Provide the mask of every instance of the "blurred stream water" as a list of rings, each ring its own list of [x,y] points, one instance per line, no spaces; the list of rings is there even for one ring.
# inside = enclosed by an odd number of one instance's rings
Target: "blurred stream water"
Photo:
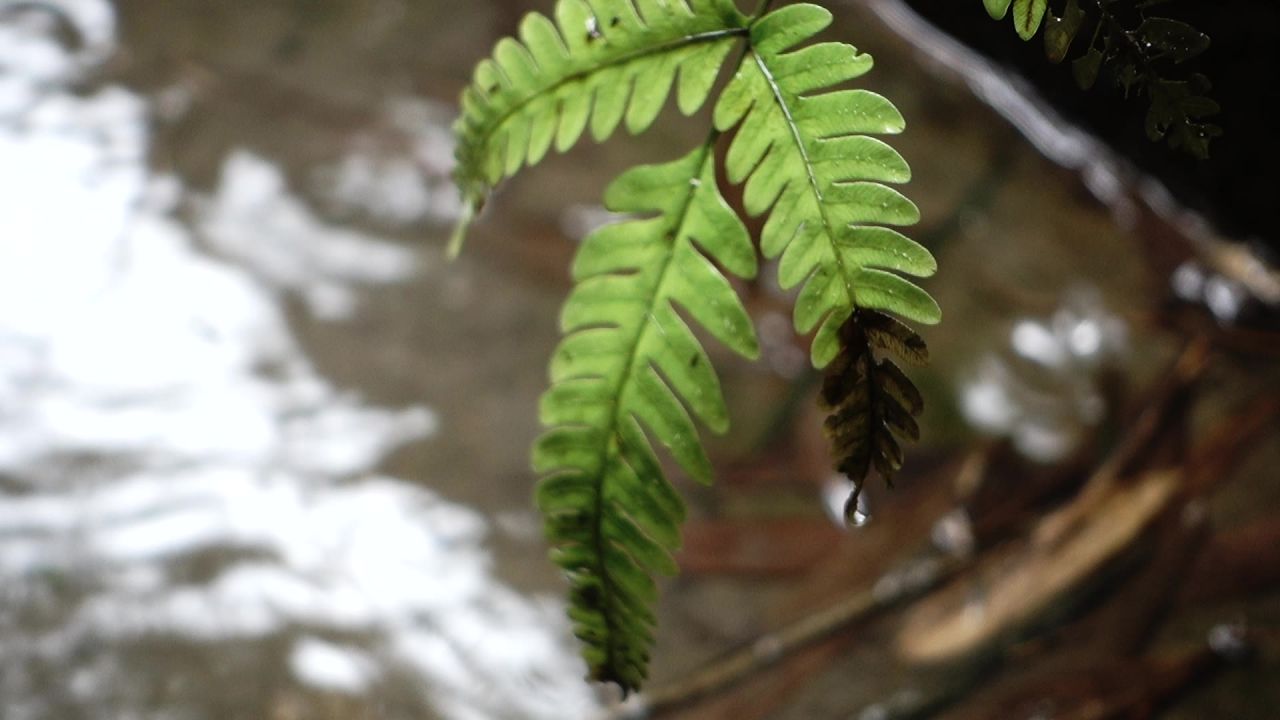
[[[435,434],[438,418],[430,407],[380,408],[336,387],[319,374],[291,332],[284,307],[288,297],[300,297],[310,313],[331,321],[351,316],[365,286],[400,283],[418,273],[418,255],[384,239],[319,220],[291,191],[280,169],[246,149],[226,156],[213,193],[193,192],[179,178],[149,169],[153,108],[148,100],[117,84],[85,89],[82,80],[115,50],[114,11],[105,1],[65,1],[55,13],[0,5],[0,716],[7,718],[291,717],[313,705],[257,694],[264,686],[340,696],[383,695],[382,717],[581,717],[591,701],[556,601],[519,594],[493,577],[484,516],[377,468],[391,451]],[[452,199],[414,173],[375,167],[355,156],[334,170],[335,199],[396,218],[447,221]],[[71,23],[79,46],[61,41],[62,23]],[[437,121],[428,144],[448,135]],[[407,691],[388,690],[398,677]]]

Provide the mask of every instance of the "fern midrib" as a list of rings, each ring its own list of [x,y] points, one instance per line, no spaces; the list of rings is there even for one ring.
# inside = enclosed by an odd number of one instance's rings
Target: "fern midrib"
[[[654,327],[653,310],[660,302],[668,301],[663,291],[673,265],[677,246],[695,196],[700,186],[691,181],[701,177],[708,155],[719,133],[713,131],[703,146],[701,154],[695,166],[697,174],[690,177],[689,190],[679,211],[677,220],[672,229],[669,250],[653,286],[649,309],[626,354],[624,369],[614,387],[610,422],[605,435],[610,439],[602,448],[599,456],[600,478],[595,498],[592,533],[598,573],[601,579],[603,601],[612,608],[614,591],[604,560],[607,540],[603,537],[604,489],[608,462],[612,454],[620,454],[618,428],[624,418],[622,399],[624,390],[637,370],[650,362],[640,356],[639,349]],[[614,667],[615,631],[611,613],[604,613],[608,638],[606,654],[610,667]]]
[[[476,137],[480,145],[487,145],[493,134],[513,117],[519,114],[530,104],[549,94],[554,94],[567,85],[580,81],[599,72],[651,56],[673,51],[704,42],[711,42],[726,38],[744,36],[749,30],[745,27],[716,30],[685,36],[656,46],[635,51],[618,57],[612,60],[573,73],[538,91],[519,101],[489,124],[487,129]],[[542,72],[531,52],[530,57],[534,65]]]
[[[858,335],[854,338],[858,348],[858,352],[864,359],[866,371],[865,380],[867,384],[868,420],[865,437],[873,463],[875,455],[879,451],[876,445],[876,436],[884,421],[880,410],[881,406],[881,385],[876,379],[879,368],[869,337],[860,322],[861,318],[854,318]],[[886,482],[892,484],[890,477],[885,477]],[[858,482],[863,482],[866,478],[861,478]]]
[[[809,185],[819,210],[825,230],[825,234],[847,295],[851,309],[858,307],[856,295],[848,268],[836,242],[832,224],[828,215],[823,193],[796,123],[780,88],[762,56],[753,49],[751,53],[757,66],[769,87],[785,120],[791,137],[802,160]]]

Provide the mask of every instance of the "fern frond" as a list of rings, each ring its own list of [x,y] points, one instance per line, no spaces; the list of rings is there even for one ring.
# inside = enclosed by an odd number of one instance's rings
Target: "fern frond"
[[[862,75],[873,65],[870,57],[843,43],[821,43],[791,52],[784,52],[828,26],[832,15],[818,6],[803,4],[785,7],[764,17],[751,27],[751,48],[715,107],[715,124],[720,131],[739,126],[725,161],[730,181],[745,182],[744,205],[750,215],[770,214],[761,236],[761,249],[766,258],[780,257],[777,277],[784,290],[803,284],[795,304],[794,324],[802,334],[820,325],[811,353],[813,364],[821,369],[836,355],[838,329],[857,307],[885,310],[919,322],[937,323],[941,316],[937,305],[923,290],[894,272],[924,277],[936,271],[936,262],[925,248],[885,225],[911,225],[919,220],[918,208],[909,200],[883,183],[903,183],[911,177],[907,164],[895,150],[867,133],[898,133],[904,128],[902,117],[887,99],[866,90],[819,91]]]
[[[752,323],[735,292],[716,264],[743,278],[756,274],[756,258],[746,229],[719,194],[711,141],[678,161],[632,169],[613,182],[606,192],[605,205],[617,212],[660,214],[600,228],[585,240],[572,266],[576,286],[566,303],[560,321],[566,336],[551,359],[551,386],[541,401],[541,421],[550,428],[534,447],[533,465],[544,477],[536,492],[555,560],[568,574],[571,585],[569,612],[593,679],[616,682],[625,692],[636,689],[645,678],[654,618],[650,609],[656,595],[651,573],[672,573],[685,506],[665,478],[645,432],[665,447],[686,472],[703,483],[711,480],[711,467],[700,445],[691,414],[718,433],[727,429],[728,419],[718,380],[702,347],[676,309],[677,305],[733,351],[753,358],[759,351]]]
[[[859,310],[845,322],[840,331],[840,351],[827,369],[820,397],[822,406],[829,414],[824,429],[832,445],[836,468],[852,480],[855,488],[845,503],[844,512],[847,521],[853,522],[865,476],[873,466],[888,483],[902,466],[903,456],[900,440],[918,441],[919,429],[915,419],[923,410],[923,396],[891,358],[877,358],[876,352],[893,355],[901,361],[916,365],[925,364],[928,356],[923,340],[915,332],[888,316],[874,311]]]
[[[752,24],[749,51],[715,106],[714,120],[718,129],[738,128],[727,154],[726,167],[731,182],[745,182],[744,206],[751,215],[769,214],[760,238],[763,255],[778,259],[778,281],[784,289],[801,286],[794,308],[794,327],[803,334],[818,328],[810,350],[814,367],[825,367],[845,346],[840,331],[859,310],[883,310],[922,323],[938,323],[941,313],[930,295],[897,273],[925,277],[937,270],[935,260],[925,248],[889,227],[914,224],[920,216],[915,204],[883,183],[903,183],[911,177],[907,164],[893,148],[868,134],[898,133],[904,128],[902,117],[887,99],[865,90],[830,90],[833,86],[861,76],[871,68],[872,58],[843,43],[821,43],[789,51],[830,24],[831,13],[815,5],[801,4],[779,9]],[[841,422],[871,423],[872,406],[852,404],[839,415]],[[850,475],[856,486],[863,478]],[[863,463],[845,464],[857,470]]]
[[[594,140],[603,141],[623,122],[632,134],[645,130],[661,110],[674,83],[679,110],[690,115],[705,102],[723,61],[735,39],[745,35],[746,19],[730,0],[558,0],[554,22],[537,12],[526,15],[519,28],[519,39],[505,38],[497,43],[492,57],[477,64],[472,83],[462,92],[462,112],[454,127],[458,140],[455,176],[466,206],[450,248],[455,253],[470,220],[493,186],[524,166],[538,163],[553,145],[561,152],[573,145],[589,127]]]

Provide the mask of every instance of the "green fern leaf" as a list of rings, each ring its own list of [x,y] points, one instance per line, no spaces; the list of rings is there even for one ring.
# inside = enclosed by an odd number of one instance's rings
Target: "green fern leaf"
[[[526,165],[537,164],[553,145],[561,152],[573,145],[588,128],[595,141],[603,141],[622,123],[632,134],[645,130],[658,114],[675,84],[679,110],[690,115],[705,102],[723,61],[735,40],[745,34],[746,19],[729,0],[560,0],[555,9],[555,22],[538,13],[527,14],[520,25],[519,39],[505,38],[497,43],[492,58],[478,63],[472,83],[462,92],[462,112],[454,127],[457,142],[455,178],[463,193],[465,206],[449,249],[456,254],[468,224],[494,185]]]
[[[936,261],[925,248],[885,225],[913,225],[920,216],[915,204],[885,184],[909,181],[910,169],[897,151],[867,133],[898,133],[904,128],[902,117],[887,99],[865,90],[830,90],[831,86],[859,77],[871,68],[872,58],[843,43],[821,43],[789,51],[830,24],[831,13],[815,5],[799,4],[777,10],[752,24],[750,49],[715,107],[714,120],[718,129],[738,128],[727,154],[726,167],[731,182],[745,182],[744,205],[750,215],[769,214],[760,238],[763,255],[779,259],[778,278],[784,290],[801,285],[794,307],[794,325],[803,334],[818,328],[811,347],[811,361],[820,369],[844,352],[856,352],[840,332],[860,310],[883,310],[923,323],[939,322],[940,310],[929,294],[897,273],[924,277],[936,272]],[[854,428],[871,424],[876,407],[867,403],[842,405],[836,422]],[[836,435],[837,459],[858,488],[874,453],[867,454],[867,462],[844,462],[840,456],[853,451]]]
[[[898,133],[904,125],[901,115],[885,98],[864,90],[819,91],[863,74],[873,65],[870,57],[843,43],[821,43],[791,52],[785,51],[827,27],[832,15],[818,6],[800,3],[777,10],[752,25],[750,50],[714,109],[717,129],[739,128],[725,158],[730,181],[745,182],[744,205],[750,215],[770,214],[760,240],[765,257],[779,257],[778,278],[784,290],[803,284],[795,304],[794,323],[803,334],[820,325],[811,350],[813,364],[821,369],[836,355],[838,329],[857,307],[882,309],[923,323],[940,321],[938,305],[922,290],[893,271],[929,277],[937,268],[927,249],[886,226],[917,223],[920,213],[912,202],[883,183],[901,183],[911,179],[908,165],[893,148],[866,133]]]
[[[753,326],[735,291],[715,264],[742,278],[756,274],[756,258],[745,227],[721,197],[716,182],[711,142],[678,161],[636,168],[622,175],[606,190],[605,205],[618,212],[661,214],[603,227],[586,238],[572,266],[576,285],[564,308],[561,323],[566,336],[552,357],[550,387],[541,401],[541,420],[551,429],[536,443],[532,461],[537,472],[547,473],[536,492],[555,560],[568,574],[571,584],[570,613],[593,679],[616,682],[625,692],[638,688],[645,677],[652,634],[655,587],[649,573],[671,573],[685,507],[665,479],[645,432],[664,447],[688,474],[709,483],[712,472],[689,413],[719,433],[727,429],[728,419],[719,383],[706,354],[676,306],[736,352],[752,358],[759,353]]]
[[[1023,40],[1029,40],[1038,30],[1048,8],[1048,0],[983,0],[985,8],[992,18],[998,20],[1003,19],[1012,5],[1013,11],[1013,21],[1016,31]]]
[[[1047,0],[1013,0],[1013,20],[1016,32],[1022,40],[1028,41],[1036,34],[1044,18],[1048,5]]]
[[[1012,0],[983,0],[986,9],[992,18],[998,20],[1003,18],[1007,12]]]

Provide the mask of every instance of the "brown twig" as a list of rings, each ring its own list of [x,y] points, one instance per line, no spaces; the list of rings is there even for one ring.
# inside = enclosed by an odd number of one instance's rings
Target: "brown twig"
[[[921,595],[955,574],[965,564],[962,560],[941,556],[930,556],[915,560],[884,575],[873,587],[862,589],[829,608],[807,616],[791,625],[761,637],[750,646],[713,663],[688,679],[644,695],[642,704],[645,715],[657,717],[694,703],[712,694],[726,689],[789,656],[851,626]]]

